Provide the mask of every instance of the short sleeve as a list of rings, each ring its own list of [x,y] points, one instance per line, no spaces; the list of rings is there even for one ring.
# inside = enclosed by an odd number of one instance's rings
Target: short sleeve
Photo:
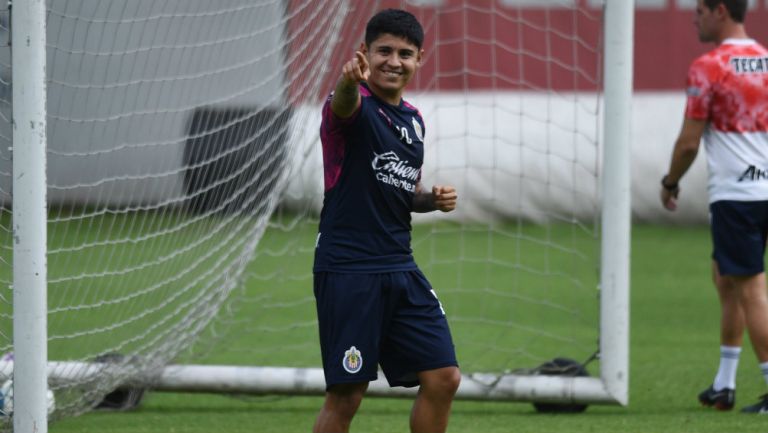
[[[322,117],[320,131],[320,135],[323,155],[324,173],[324,182],[326,191],[333,187],[338,180],[341,173],[345,152],[346,143],[345,132],[360,117],[363,101],[358,109],[350,118],[342,119],[334,114],[331,108],[332,93],[326,100],[322,109]]]
[[[322,116],[321,131],[330,135],[337,134],[350,125],[356,120],[359,115],[362,108],[362,100],[361,105],[349,118],[344,119],[340,118],[333,113],[331,106],[331,101],[334,94],[330,94],[327,98],[322,109]]]
[[[687,77],[686,84],[686,94],[687,100],[685,112],[685,117],[698,120],[707,120],[710,118],[712,97],[712,85],[716,77],[717,72],[714,64],[699,59],[690,66]]]

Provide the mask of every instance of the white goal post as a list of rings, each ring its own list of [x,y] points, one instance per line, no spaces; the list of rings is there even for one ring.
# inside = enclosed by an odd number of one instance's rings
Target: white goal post
[[[45,0],[21,1],[13,9],[13,39],[21,42],[12,51],[14,108],[13,115],[13,171],[16,175],[13,184],[13,233],[15,240],[13,250],[13,338],[16,363],[13,373],[14,383],[14,401],[17,415],[13,419],[14,432],[47,431],[46,395],[47,391],[46,371],[47,353],[47,283],[46,242],[47,238],[46,169],[47,120],[46,115],[46,61]]]
[[[292,360],[291,335],[316,333],[313,318],[306,317],[312,285],[302,280],[306,294],[282,297],[289,289],[262,293],[244,283],[266,279],[257,262],[281,259],[287,266],[297,252],[311,255],[311,247],[298,243],[255,252],[273,226],[288,234],[303,231],[293,200],[309,215],[319,198],[293,197],[292,185],[316,158],[316,99],[334,72],[333,51],[342,38],[361,39],[362,27],[344,22],[347,13],[367,13],[391,4],[427,8],[421,18],[429,36],[446,31],[438,18],[457,13],[459,0],[449,2],[445,12],[434,12],[427,1],[378,2],[272,0],[263,2],[174,0],[148,10],[79,0],[47,5],[45,0],[16,0],[10,12],[13,74],[13,233],[12,308],[0,310],[0,322],[12,316],[13,342],[0,335],[0,351],[14,354],[0,360],[0,382],[14,379],[14,431],[47,431],[47,385],[56,392],[58,417],[82,413],[107,393],[119,387],[146,387],[157,391],[321,395],[326,391],[321,369],[310,366],[267,366],[176,363],[203,336],[218,337],[220,317],[236,329],[283,333],[260,360],[282,351]],[[599,229],[599,299],[598,348],[599,374],[592,378],[522,374],[504,365],[490,372],[482,359],[468,363],[457,399],[628,405],[629,358],[630,130],[633,57],[633,1],[605,0],[602,11],[602,88],[595,153]],[[503,340],[507,327],[569,345],[578,344],[496,311],[498,298],[560,311],[591,327],[592,323],[568,305],[535,300],[530,293],[507,293],[493,286],[496,269],[527,272],[536,278],[575,279],[557,269],[559,254],[585,255],[574,246],[556,241],[557,227],[530,236],[528,205],[520,205],[513,234],[488,207],[458,223],[442,217],[414,240],[414,251],[429,249],[430,266],[465,281],[464,267],[485,269],[478,296],[490,297],[474,310],[462,297],[475,286],[458,283],[442,294],[459,350],[467,342],[468,352],[496,351],[493,357],[537,360],[533,349],[496,348],[490,343],[473,341],[480,325]],[[512,149],[503,121],[454,135],[449,124],[428,113],[478,104],[469,88],[442,93],[437,101],[423,96],[452,80],[481,82],[479,118],[509,115],[522,119],[539,103],[546,114],[561,100],[578,107],[582,99],[540,88],[514,65],[505,77],[492,49],[487,63],[494,73],[475,72],[466,64],[451,70],[454,59],[438,50],[424,60],[428,74],[414,99],[425,113],[428,134],[446,143],[502,143],[492,149]],[[518,38],[550,21],[549,12],[536,10],[529,24],[524,12],[502,9],[513,2],[493,1],[488,12],[520,24]],[[539,118],[531,116],[547,140],[559,141],[559,129],[580,149],[583,133],[569,119]],[[555,64],[544,69],[567,68],[578,81],[584,73],[575,54],[575,65],[563,66],[555,53],[549,58],[491,39],[485,44],[528,60]],[[450,156],[430,148],[430,157],[449,168],[426,173],[450,178],[460,172],[467,185],[486,183],[466,166],[451,166]],[[235,311],[257,305],[277,311],[274,323],[244,324]],[[540,269],[502,248],[510,238],[517,249],[546,244]],[[566,232],[581,231],[580,211],[545,212],[530,218],[573,224]],[[515,75],[515,91],[547,95],[543,101],[527,96],[502,102],[495,91]],[[369,387],[370,396],[413,396],[414,389],[389,388],[381,378]],[[482,256],[465,245],[480,223],[494,228],[483,232]],[[445,260],[441,235],[454,236],[457,261]],[[584,42],[554,29],[546,39],[562,39],[578,53]],[[465,41],[439,39],[444,48],[478,38],[464,14]],[[265,271],[277,286],[291,280],[293,270]],[[564,157],[548,147],[534,153],[553,158],[554,173]],[[288,322],[281,321],[281,311],[300,305],[305,308]],[[499,167],[492,182],[503,182],[513,169]],[[120,354],[115,363],[93,360],[106,352]],[[86,21],[76,16],[88,6],[97,11]],[[579,205],[590,205],[587,194],[568,199]],[[594,6],[602,2],[575,0],[561,4]],[[589,171],[578,157],[567,162],[576,169]],[[234,294],[247,292],[248,301],[230,302]],[[162,129],[168,124],[183,125],[184,133]],[[540,181],[520,174],[520,185]],[[211,153],[220,141],[236,144]],[[562,188],[548,177],[544,189]],[[493,154],[492,166],[510,155]],[[94,311],[91,323],[83,323],[86,311]],[[253,100],[266,101],[258,110],[249,105]],[[286,16],[276,29],[274,16]],[[168,70],[165,59],[182,70]],[[296,351],[314,347],[297,343]],[[96,90],[105,96],[81,95]],[[529,151],[510,150],[514,157]],[[0,308],[8,298],[0,292]],[[179,6],[176,14],[163,7]],[[258,142],[254,148],[237,143]],[[54,134],[61,142],[47,143]],[[464,47],[463,57],[475,55]],[[489,202],[505,202],[494,195]]]

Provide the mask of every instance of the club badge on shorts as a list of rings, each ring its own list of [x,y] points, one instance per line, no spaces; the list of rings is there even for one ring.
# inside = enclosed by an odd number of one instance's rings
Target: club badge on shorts
[[[345,351],[345,353],[342,362],[343,368],[348,372],[352,374],[358,373],[361,369],[363,364],[363,359],[361,353],[355,346],[351,346],[349,350]]]

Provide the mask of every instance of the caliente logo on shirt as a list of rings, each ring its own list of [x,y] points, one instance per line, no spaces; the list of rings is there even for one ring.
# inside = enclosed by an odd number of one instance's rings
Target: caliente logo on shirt
[[[415,192],[415,188],[419,177],[420,169],[408,165],[409,160],[402,160],[393,150],[382,154],[375,154],[371,164],[376,176],[377,180],[383,183],[397,187],[411,192]]]

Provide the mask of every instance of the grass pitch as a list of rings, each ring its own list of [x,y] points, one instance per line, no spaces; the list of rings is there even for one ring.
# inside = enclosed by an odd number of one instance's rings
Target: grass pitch
[[[768,417],[742,415],[737,411],[723,413],[699,407],[695,395],[712,381],[718,362],[718,328],[719,312],[716,295],[710,279],[710,241],[707,227],[674,227],[634,226],[632,244],[630,403],[627,407],[591,406],[585,413],[574,415],[539,415],[526,403],[473,402],[461,401],[455,402],[449,432],[554,432],[654,432],[658,433],[707,432],[765,432],[768,428]],[[92,413],[54,423],[49,427],[52,433],[141,432],[234,432],[309,432],[322,401],[321,397],[253,397],[238,399],[224,396],[150,393],[139,409],[126,413]],[[407,432],[410,402],[406,400],[369,398],[365,400],[352,426],[352,432]],[[746,345],[741,359],[737,388],[737,408],[755,401],[766,389],[750,346]]]

